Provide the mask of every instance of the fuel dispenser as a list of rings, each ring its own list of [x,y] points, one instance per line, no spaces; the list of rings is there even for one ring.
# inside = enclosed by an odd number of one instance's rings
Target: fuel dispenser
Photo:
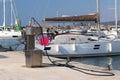
[[[34,25],[34,27],[30,25],[28,26],[26,26],[25,31],[25,53],[26,67],[37,67],[42,66],[42,52],[43,54],[42,50],[36,50],[35,47],[35,35],[37,34],[41,34],[42,32],[42,28],[40,26],[36,27]]]

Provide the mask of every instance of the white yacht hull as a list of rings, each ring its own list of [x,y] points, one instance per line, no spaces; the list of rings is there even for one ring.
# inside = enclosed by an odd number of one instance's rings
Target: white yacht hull
[[[36,48],[39,49],[43,50],[43,51],[45,55],[49,54],[48,55],[52,56],[61,57],[77,57],[92,56],[100,56],[115,55],[120,55],[120,39],[115,39],[117,40],[104,40],[104,41],[102,40],[98,41],[88,42],[76,44],[51,44],[45,47],[49,47],[50,49],[51,50],[47,50],[47,54],[46,53],[45,49],[44,51],[44,46],[42,46],[38,44],[36,44]]]
[[[19,37],[22,37],[21,31],[9,30],[11,31],[6,30],[2,30],[1,32],[0,30],[0,38],[10,38],[17,37],[15,38]]]

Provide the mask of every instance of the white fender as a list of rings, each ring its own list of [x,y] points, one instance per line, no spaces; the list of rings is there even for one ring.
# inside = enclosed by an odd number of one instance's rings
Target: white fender
[[[108,52],[111,52],[112,50],[112,44],[110,43],[108,43]]]

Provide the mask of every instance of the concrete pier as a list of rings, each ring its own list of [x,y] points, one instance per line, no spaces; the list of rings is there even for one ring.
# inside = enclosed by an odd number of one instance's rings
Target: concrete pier
[[[70,64],[74,65],[78,67],[93,70],[102,71],[106,71],[111,72],[115,74],[114,76],[100,76],[85,74],[87,73],[92,73],[88,71],[85,73],[82,70],[78,71],[65,67],[54,66],[52,65],[51,64],[47,58],[43,56],[43,67],[39,67],[29,68],[25,66],[25,57],[24,52],[19,51],[21,52],[11,51],[13,52],[0,52],[0,80],[120,80],[120,71],[113,70],[109,71],[103,68],[97,67],[92,65],[88,65],[76,62],[71,62]],[[94,73],[92,74],[96,74],[98,73]],[[56,60],[53,58],[52,58],[52,59]]]

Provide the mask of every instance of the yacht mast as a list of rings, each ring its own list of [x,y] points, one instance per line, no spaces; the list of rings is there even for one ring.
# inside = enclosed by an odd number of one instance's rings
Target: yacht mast
[[[117,30],[117,23],[118,25],[117,16],[117,0],[115,0],[115,22],[116,32]]]
[[[98,18],[97,22],[98,34],[99,39],[100,37],[100,0],[97,0],[97,14]]]
[[[13,26],[13,7],[12,0],[10,0],[11,6],[11,26]]]
[[[5,17],[6,11],[5,10],[6,6],[6,2],[7,1],[3,0],[3,26],[5,30],[6,22],[6,15]]]

